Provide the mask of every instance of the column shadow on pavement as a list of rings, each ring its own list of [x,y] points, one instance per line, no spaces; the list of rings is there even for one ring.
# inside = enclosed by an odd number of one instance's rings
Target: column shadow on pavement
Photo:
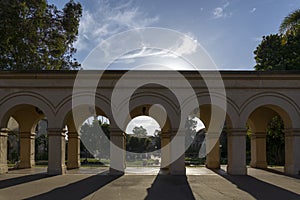
[[[46,174],[48,173],[40,173],[36,174],[26,175],[19,177],[11,178],[3,180],[0,181],[0,189],[1,189],[17,185],[34,181],[49,177],[50,176]]]
[[[68,185],[56,188],[48,192],[41,194],[28,198],[33,200],[38,199],[47,199],[51,200],[56,199],[82,199],[87,196],[95,192],[111,182],[121,177],[123,175],[107,175],[107,172],[102,172],[104,173],[97,174],[84,179],[74,183],[72,183]]]
[[[265,169],[260,169],[267,172],[270,172],[276,174],[285,176],[297,179],[300,179],[300,175],[290,175],[286,174],[283,172],[275,169],[269,168],[263,168]]]
[[[218,170],[212,170],[216,173],[222,177],[226,179],[235,185],[240,189],[246,192],[252,196],[256,199],[300,199],[300,195],[298,194],[277,186],[260,180],[254,177],[247,175],[231,175],[227,174],[224,170],[220,169]]]
[[[178,199],[182,200],[183,199],[195,199],[189,184],[186,176],[184,175],[164,175],[158,174],[155,179],[150,188],[147,189],[147,195],[145,198],[146,200],[167,199],[177,200]]]

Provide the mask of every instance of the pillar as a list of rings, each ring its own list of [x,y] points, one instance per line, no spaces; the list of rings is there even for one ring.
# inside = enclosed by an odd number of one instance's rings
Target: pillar
[[[65,132],[67,131],[61,128],[48,128],[48,174],[51,175],[59,175],[64,174],[66,173],[65,158]]]
[[[206,136],[206,150],[207,154],[206,159],[206,167],[210,169],[219,169],[220,167],[220,144],[219,140],[220,134],[218,133],[207,133]]]
[[[122,130],[121,130],[117,128],[110,128],[110,142],[111,140],[110,147],[110,174],[124,174],[125,170],[125,156],[126,152],[125,141],[125,135]]]
[[[285,132],[285,173],[291,175],[299,175],[300,173],[300,129],[287,129],[283,132]]]
[[[20,162],[18,166],[18,168],[30,168],[35,165],[35,133],[30,131],[20,131]]]
[[[171,145],[171,161],[170,174],[175,175],[184,175],[186,174],[185,161],[185,130],[180,130],[176,131],[172,131],[171,138],[172,136]]]
[[[247,129],[230,129],[228,133],[228,161],[227,172],[228,174],[237,175],[245,175],[247,174],[246,161],[246,137]]]
[[[74,169],[79,168],[81,163],[80,162],[80,137],[78,133],[76,132],[68,132],[68,157],[67,168],[70,169]]]
[[[256,132],[251,135],[251,161],[250,166],[252,167],[259,168],[263,168],[261,169],[267,168],[266,151],[266,132]]]
[[[7,157],[7,139],[9,130],[6,128],[2,128],[0,131],[0,174],[6,173],[8,172]]]
[[[168,132],[162,132],[161,137],[161,170],[162,170],[167,173],[169,173],[170,167],[170,163],[171,157],[170,152],[170,148],[171,134]]]

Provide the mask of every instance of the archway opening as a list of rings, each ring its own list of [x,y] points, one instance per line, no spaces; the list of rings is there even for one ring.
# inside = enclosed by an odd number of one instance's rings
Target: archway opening
[[[8,127],[8,147],[7,151],[8,155],[8,167],[18,169],[26,168],[30,168],[36,165],[36,135],[39,133],[38,128],[38,124],[40,120],[46,117],[42,111],[37,107],[27,104],[23,104],[21,105],[17,105],[8,110],[5,114],[2,122],[1,120],[2,127]],[[45,161],[45,165],[47,165],[47,161]]]
[[[130,167],[161,167],[161,128],[157,121],[151,117],[145,115],[141,115],[132,119],[128,124],[126,128],[126,165]]]
[[[185,143],[186,147],[185,156],[185,165],[188,166],[204,166],[206,161],[206,152],[201,152],[200,150],[203,145],[204,145],[206,133],[204,124],[200,119],[200,118],[194,116],[190,116],[186,121],[185,128],[186,128],[185,137]]]
[[[102,115],[97,115],[99,116],[94,116],[90,117],[84,121],[79,129],[79,134],[81,139],[80,142],[80,162],[82,167],[102,167],[106,168],[110,166],[110,122],[108,118]]]
[[[48,136],[47,131],[48,123],[47,118],[42,118],[44,119],[39,120],[35,129],[35,164],[39,166],[47,166],[48,164]]]
[[[11,116],[8,122],[7,127],[9,129],[7,145],[7,159],[8,167],[11,168],[15,168],[20,159],[20,147],[19,128],[19,123],[12,117]]]
[[[197,119],[199,126],[196,137],[191,146],[192,147],[194,143],[198,143],[198,162],[200,166],[203,165],[210,169],[217,169],[221,168],[221,167],[225,169],[228,162],[228,139],[227,135],[228,131],[232,126],[232,121],[228,114],[224,110],[224,109],[214,105],[208,104],[202,104],[199,108],[194,110],[191,116],[192,119]],[[185,164],[188,164],[187,160]],[[196,153],[194,157],[196,157]],[[194,165],[192,162],[192,166]]]
[[[266,105],[258,108],[253,111],[249,117],[247,124],[248,130],[248,134],[247,134],[251,141],[248,145],[250,148],[251,156],[250,167],[265,169],[269,168],[283,172],[285,164],[285,140],[284,127],[291,127],[291,121],[286,112],[282,109],[276,106],[270,106]]]

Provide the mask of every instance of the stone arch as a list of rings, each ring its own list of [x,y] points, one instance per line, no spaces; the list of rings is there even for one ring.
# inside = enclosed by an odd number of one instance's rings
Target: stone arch
[[[280,115],[283,120],[286,127],[287,128],[298,128],[300,119],[299,113],[299,109],[293,101],[287,97],[281,94],[277,93],[260,93],[250,98],[242,105],[240,110],[241,120],[241,126],[245,126],[252,113],[254,113],[257,109],[262,108],[264,108],[277,113]]]
[[[178,111],[176,107],[168,97],[164,95],[163,94],[150,92],[151,93],[145,92],[141,92],[143,93],[138,93],[134,94],[130,100],[130,106],[128,115],[125,118],[122,129],[124,130],[129,122],[131,117],[132,118],[141,115],[147,115],[149,114],[149,110],[152,105],[158,104],[162,106],[165,110],[167,114],[166,126],[160,123],[161,120],[157,118],[159,116],[150,116],[152,117],[159,123],[162,129],[166,128],[166,131],[172,127],[174,130],[174,128],[178,122]],[[117,109],[123,109],[124,105],[120,105]]]
[[[45,116],[49,119],[54,119],[53,111],[53,107],[49,101],[42,96],[38,94],[31,92],[18,92],[20,93],[15,93],[11,95],[5,97],[0,103],[0,111],[1,109],[0,117],[1,121],[0,127],[5,127],[6,126],[10,116],[17,110],[19,106],[26,105],[31,106],[38,109],[42,111]]]
[[[282,118],[286,130],[293,130],[298,129],[300,120],[299,115],[299,109],[293,101],[287,97],[282,94],[274,92],[275,93],[261,93],[254,96],[248,99],[244,104],[241,109],[241,123],[246,125],[246,122],[250,128],[251,132],[251,161],[250,165],[253,167],[262,168],[267,168],[266,142],[266,132],[268,124],[274,116],[278,115]],[[291,133],[285,131],[285,172],[290,174],[294,174],[297,167],[294,163],[296,159],[295,160],[294,148],[295,148],[293,136],[288,135]]]
[[[53,114],[53,110],[51,104],[41,95],[35,93],[29,92],[20,92],[12,95],[6,96],[1,102],[0,110],[2,111],[0,114],[0,125],[2,128],[6,128],[10,117],[12,116],[17,121],[19,125],[20,137],[20,163],[18,164],[18,168],[29,168],[35,165],[35,130],[38,123],[42,118],[47,117],[47,119],[54,119]]]
[[[91,98],[91,95],[85,93],[83,94],[77,94],[74,98],[83,98],[82,104],[72,105],[72,96],[67,97],[59,103],[57,115],[58,121],[60,122],[59,127],[63,127],[67,126],[68,130],[68,147],[67,151],[68,159],[67,168],[70,169],[79,168],[81,164],[80,163],[80,135],[78,132],[80,128],[84,121],[93,116],[97,116],[101,115],[109,118],[109,103],[106,97],[98,94],[95,95],[95,107],[91,105],[85,104],[84,98]],[[76,119],[72,118],[74,113],[76,115]]]
[[[59,127],[63,127],[67,124],[66,120],[70,123],[72,122],[71,117],[73,120],[73,115],[72,111],[74,111],[74,113],[78,119],[78,120],[77,124],[80,125],[88,118],[95,114],[98,115],[102,115],[110,119],[111,113],[110,106],[110,102],[108,98],[106,96],[96,93],[96,95],[93,95],[89,93],[81,93],[74,96],[71,95],[64,99],[58,104],[56,116],[58,121],[60,122]],[[93,98],[94,96],[95,98],[95,105],[90,105],[85,103],[85,99]],[[76,105],[72,105],[73,98],[77,98],[80,99],[78,100]],[[77,103],[79,102],[82,104]]]

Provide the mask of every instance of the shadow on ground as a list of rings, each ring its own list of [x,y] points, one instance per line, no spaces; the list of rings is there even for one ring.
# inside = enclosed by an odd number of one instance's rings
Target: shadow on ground
[[[194,197],[191,189],[186,176],[180,176],[162,175],[158,174],[155,179],[150,188],[147,189],[147,193],[148,193],[145,199],[147,200],[168,199],[176,200],[178,199],[182,200],[183,199],[190,199],[192,200],[196,198]]]
[[[34,181],[49,177],[50,176],[46,174],[48,173],[39,173],[37,174],[27,175],[19,177],[13,178],[2,180],[0,182],[0,189],[1,189],[17,185]]]
[[[51,200],[56,199],[81,199],[91,194],[100,189],[106,185],[122,176],[123,175],[104,175],[102,174],[107,174],[106,171],[105,173],[97,174],[77,182],[61,187],[56,188],[46,193],[45,193],[35,196],[28,198],[29,199],[35,200],[42,199],[47,199]]]
[[[260,169],[264,171],[269,172],[280,175],[287,176],[293,178],[300,179],[300,175],[290,175],[284,173],[284,172],[274,169],[270,168],[266,168],[264,169]]]
[[[300,199],[300,195],[285,189],[266,182],[260,180],[254,177],[247,175],[231,175],[227,174],[224,170],[220,169],[221,170],[214,170],[217,174],[226,179],[235,185],[240,189],[246,192],[252,196],[256,199]]]

